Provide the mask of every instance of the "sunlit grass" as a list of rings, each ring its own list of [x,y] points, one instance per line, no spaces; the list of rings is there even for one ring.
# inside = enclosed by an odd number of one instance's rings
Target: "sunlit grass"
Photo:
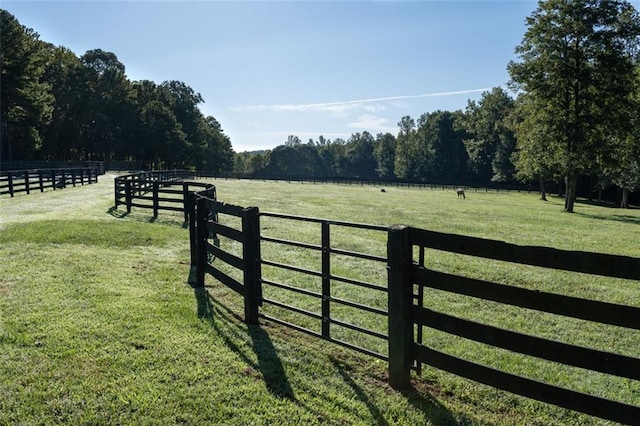
[[[180,214],[163,213],[154,221],[151,211],[134,209],[128,216],[123,208],[113,211],[113,178],[103,176],[98,184],[0,200],[0,424],[561,424],[596,424],[604,422],[475,384],[426,367],[411,392],[398,393],[387,386],[384,362],[264,321],[260,327],[244,326],[241,298],[209,277],[205,291],[195,290],[186,284],[189,273],[189,238]],[[538,202],[536,194],[471,191],[463,201],[450,191],[387,187],[383,194],[378,187],[216,180],[218,199],[233,204],[258,206],[260,210],[380,225],[401,223],[429,229],[499,239],[515,243],[640,256],[635,234],[640,223],[640,210],[620,210],[579,203],[573,216],[562,212],[562,201]],[[507,328],[524,329],[537,335],[637,356],[638,333],[514,309],[432,290],[425,298],[425,304],[463,317]],[[435,269],[536,289],[639,306],[640,294],[637,283],[525,267],[514,269],[507,264],[429,252],[426,261]],[[640,400],[637,384],[546,364],[430,331],[425,336],[435,348],[511,371],[633,403]],[[332,226],[332,247],[384,256],[386,244],[385,232],[356,230]],[[385,285],[386,264],[332,256],[332,274]],[[319,224],[295,223],[264,217],[260,219],[265,235],[320,245]],[[262,257],[320,271],[319,251],[263,245]],[[385,318],[332,304],[332,317],[384,332]],[[384,309],[386,294],[333,283],[333,295]],[[265,268],[265,278],[320,292],[320,279],[286,273],[276,268]],[[265,288],[265,294],[319,313],[320,301],[314,298]],[[334,326],[332,335],[385,353],[385,342]],[[239,255],[242,246],[222,238],[221,246]],[[321,322],[293,316],[314,330],[319,331]],[[274,316],[288,313],[271,310]]]

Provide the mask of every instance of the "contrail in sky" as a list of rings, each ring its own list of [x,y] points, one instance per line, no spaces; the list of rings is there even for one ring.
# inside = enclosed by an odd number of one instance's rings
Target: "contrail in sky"
[[[311,110],[315,111],[320,110],[341,111],[367,103],[380,102],[399,100],[414,99],[432,97],[441,97],[490,91],[492,88],[483,88],[479,89],[475,89],[456,91],[442,92],[414,95],[406,95],[353,100],[335,102],[304,104],[284,104],[262,105],[251,105],[231,108],[237,111],[248,110],[295,111],[307,111]]]

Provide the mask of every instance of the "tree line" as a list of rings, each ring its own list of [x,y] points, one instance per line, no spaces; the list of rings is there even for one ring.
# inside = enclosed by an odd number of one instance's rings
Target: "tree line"
[[[131,81],[126,77],[125,68],[114,53],[97,49],[88,51],[79,57],[67,48],[42,41],[34,30],[22,26],[12,14],[0,9],[1,64],[2,70],[0,125],[0,160],[5,162],[34,160],[51,161],[127,161],[145,169],[172,168],[194,168],[216,172],[232,170],[234,154],[229,137],[225,135],[219,122],[213,116],[204,116],[197,105],[204,102],[201,95],[182,81],[166,81],[160,84],[148,80]]]
[[[237,154],[235,158],[235,168],[237,172],[263,176],[345,177],[366,179],[403,180],[417,182],[484,184],[494,182],[512,184],[517,182],[515,166],[512,160],[516,145],[514,133],[507,124],[514,112],[514,100],[502,88],[495,88],[491,91],[484,93],[479,101],[469,101],[465,111],[437,111],[423,114],[416,120],[409,116],[402,117],[398,124],[398,131],[396,135],[387,132],[374,135],[366,131],[352,134],[347,140],[339,138],[331,140],[320,135],[317,140],[311,139],[304,143],[297,135],[290,135],[285,143],[269,151]]]
[[[515,51],[517,59],[508,64],[510,94],[500,86],[482,94],[478,101],[468,101],[465,110],[428,112],[419,117],[401,116],[396,133],[354,133],[347,139],[328,140],[322,136],[304,142],[293,134],[281,145],[264,152],[236,153],[216,118],[203,116],[198,107],[204,99],[184,82],[129,81],[116,55],[96,48],[79,57],[67,49],[40,41],[36,32],[20,25],[10,13],[1,10],[2,81],[1,92],[0,160],[129,160],[146,169],[184,167],[216,173],[232,171],[260,176],[337,177],[483,185],[539,182],[543,200],[549,182],[563,182],[566,211],[573,211],[579,183],[587,181],[588,191],[617,186],[621,194],[620,204],[627,208],[631,192],[640,189],[640,17],[629,1],[618,0],[542,0],[526,21],[526,31]]]

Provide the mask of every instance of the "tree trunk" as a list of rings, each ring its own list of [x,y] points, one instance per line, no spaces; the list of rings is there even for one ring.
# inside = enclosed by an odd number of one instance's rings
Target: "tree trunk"
[[[547,201],[546,194],[546,187],[544,179],[541,176],[540,181],[540,190],[541,196],[540,200],[545,201]]]
[[[628,209],[629,207],[629,200],[630,190],[627,188],[622,188],[622,196],[620,206],[622,208]]]
[[[566,180],[566,187],[565,204],[564,211],[571,213],[575,212],[574,211],[574,205],[576,197],[577,185],[577,174],[568,174]]]

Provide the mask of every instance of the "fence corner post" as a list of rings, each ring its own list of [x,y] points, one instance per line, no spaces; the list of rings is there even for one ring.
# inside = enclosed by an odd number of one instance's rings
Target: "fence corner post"
[[[413,325],[411,314],[412,305],[413,285],[411,279],[412,249],[409,238],[409,227],[402,225],[396,225],[389,228],[387,246],[388,278],[388,326],[389,384],[395,389],[405,389],[410,387],[410,376],[412,363]]]
[[[245,265],[244,274],[244,282],[245,292],[244,297],[245,323],[254,325],[258,324],[258,317],[259,297],[261,281],[259,259],[260,261],[259,209],[256,207],[248,207],[243,210],[242,219],[242,231],[245,237],[243,248],[243,257]]]

